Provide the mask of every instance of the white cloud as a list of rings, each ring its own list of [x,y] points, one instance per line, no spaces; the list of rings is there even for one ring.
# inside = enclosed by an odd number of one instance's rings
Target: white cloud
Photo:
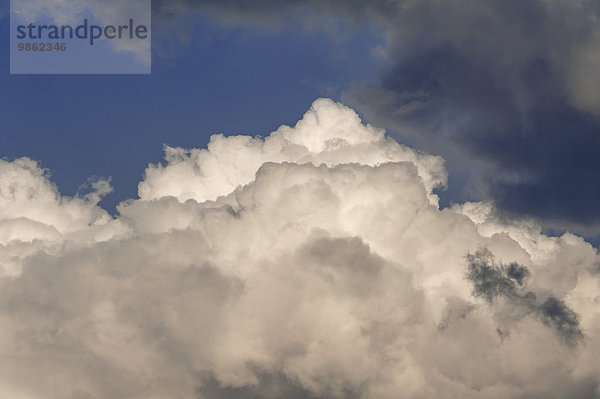
[[[265,138],[214,136],[207,150],[166,148],[166,166],[150,166],[139,186],[140,199],[121,204],[115,220],[96,205],[98,197],[62,198],[36,163],[25,159],[0,164],[0,188],[3,204],[0,221],[1,253],[22,268],[18,275],[0,277],[0,358],[0,396],[42,398],[120,397],[135,398],[203,398],[274,397],[295,385],[294,397],[420,398],[597,397],[599,368],[593,354],[600,346],[599,259],[595,249],[573,234],[546,238],[532,222],[499,222],[487,204],[464,204],[440,211],[433,188],[446,182],[442,160],[399,145],[378,129],[363,125],[353,111],[329,100],[319,99],[295,127],[282,127]],[[467,254],[486,246],[496,260],[478,271],[497,270],[495,283],[510,285],[490,303],[473,296],[473,281],[467,280]],[[565,316],[542,308],[546,297],[579,314],[579,325],[585,341],[566,346],[557,323]],[[522,288],[500,266],[516,261],[532,273]]]
[[[46,171],[40,168],[36,162],[27,158],[20,158],[10,162],[0,159],[0,274],[18,274],[23,257],[29,256],[42,249],[51,251],[67,242],[92,243],[108,239],[113,236],[124,232],[120,221],[112,219],[109,214],[97,205],[101,197],[112,190],[108,182],[101,180],[93,183],[91,192],[83,198],[74,198],[61,196],[55,185],[51,183]]]
[[[436,204],[438,198],[432,192],[433,188],[445,185],[447,177],[442,158],[416,152],[386,137],[383,130],[361,124],[359,116],[353,110],[327,99],[318,99],[295,127],[283,126],[264,139],[247,136],[225,137],[221,135],[213,135],[207,149],[186,150],[181,148],[165,147],[166,166],[152,165],[146,171],[146,176],[139,186],[140,199],[147,200],[173,195],[180,200],[194,199],[198,201],[212,200],[229,193],[238,186],[251,182],[257,169],[265,162],[283,162],[322,164],[329,166],[351,162],[363,165],[373,165],[385,162],[411,162],[416,166],[419,176],[424,182],[431,201]]]

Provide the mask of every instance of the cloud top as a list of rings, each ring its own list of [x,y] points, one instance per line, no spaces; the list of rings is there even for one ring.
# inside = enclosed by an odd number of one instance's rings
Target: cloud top
[[[264,138],[214,135],[207,149],[166,148],[166,165],[151,165],[139,187],[141,198],[122,203],[114,219],[96,205],[107,185],[100,182],[87,198],[62,197],[36,162],[26,159],[0,163],[0,191],[5,208],[0,225],[0,261],[6,271],[0,280],[0,355],[5,365],[0,372],[0,396],[35,399],[98,397],[157,398],[438,398],[599,397],[599,368],[594,354],[600,349],[599,260],[596,249],[577,236],[546,237],[534,222],[497,220],[489,203],[468,203],[440,210],[433,189],[446,181],[442,159],[403,147],[372,126],[363,125],[354,111],[330,100],[320,98],[294,127],[284,126]]]
[[[315,101],[300,121],[294,127],[282,126],[266,137],[234,136],[226,137],[219,135],[212,136],[207,149],[185,149],[165,146],[166,165],[151,165],[146,171],[144,180],[139,185],[138,192],[141,199],[148,200],[172,195],[182,201],[193,199],[199,201],[212,200],[228,194],[237,187],[251,182],[258,168],[266,162],[285,162],[331,166],[351,162],[367,165],[374,165],[386,162],[411,162],[416,166],[419,176],[424,182],[432,203],[438,201],[432,189],[446,185],[447,177],[443,161],[440,157],[423,154],[404,146],[385,136],[384,131],[362,123],[355,111],[341,104],[324,98]]]

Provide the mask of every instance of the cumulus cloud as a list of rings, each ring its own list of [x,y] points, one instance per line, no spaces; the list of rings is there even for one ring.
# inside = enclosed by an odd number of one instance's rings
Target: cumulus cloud
[[[76,238],[76,241],[94,243],[111,237],[123,231],[118,220],[113,220],[106,211],[97,206],[101,198],[112,190],[107,180],[90,181],[90,190],[86,195],[74,198],[61,196],[56,187],[49,179],[48,172],[40,167],[35,161],[27,158],[20,158],[10,162],[0,159],[0,274],[19,274],[21,259],[42,249],[49,251],[60,246],[65,242]]]
[[[600,119],[600,9],[595,1],[532,0],[516,1],[482,0],[430,0],[314,1],[160,0],[155,2],[156,15],[171,15],[200,9],[228,26],[276,27],[280,26],[316,29],[337,38],[349,27],[374,26],[381,32],[381,43],[371,52],[383,58],[379,80],[359,87],[345,87],[342,99],[355,107],[373,123],[397,130],[402,141],[408,141],[425,151],[444,155],[454,178],[453,188],[447,194],[451,202],[484,199],[494,201],[497,209],[511,215],[534,217],[550,226],[572,229],[591,235],[600,233],[596,199],[600,194],[597,181]],[[330,28],[341,20],[344,28]]]
[[[165,147],[166,166],[160,165],[151,166],[146,170],[145,179],[139,185],[139,196],[143,201],[171,195],[182,201],[193,199],[199,201],[214,200],[220,196],[227,195],[237,187],[251,182],[258,168],[265,162],[284,162],[333,166],[343,163],[354,162],[366,165],[405,161],[413,163],[425,185],[430,200],[434,203],[438,200],[432,189],[444,186],[447,178],[442,158],[420,153],[399,144],[392,139],[385,136],[384,131],[369,125],[362,125],[356,112],[340,104],[325,99],[321,99],[314,102],[311,108],[294,127],[282,126],[265,138],[245,136],[225,137],[221,135],[213,135],[207,148],[187,150],[181,148]]]
[[[489,203],[468,203],[440,210],[433,190],[446,180],[442,159],[400,145],[379,129],[364,124],[351,108],[320,98],[294,127],[283,126],[264,138],[214,136],[207,149],[165,148],[165,164],[149,166],[139,188],[139,198],[121,203],[117,217],[110,217],[96,204],[107,183],[96,184],[97,193],[79,198],[61,197],[47,175],[34,161],[23,159],[0,164],[0,191],[3,203],[1,230],[4,274],[0,279],[0,358],[0,396],[15,398],[307,398],[443,398],[600,397],[598,364],[594,354],[600,347],[600,280],[597,250],[577,236],[547,237],[533,221],[502,221]]]

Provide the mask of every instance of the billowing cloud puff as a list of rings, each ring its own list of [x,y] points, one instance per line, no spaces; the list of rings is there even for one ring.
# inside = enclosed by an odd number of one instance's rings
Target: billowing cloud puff
[[[80,242],[97,242],[124,231],[119,227],[120,222],[111,218],[109,214],[97,205],[101,197],[112,190],[108,181],[100,180],[91,183],[91,191],[85,196],[73,198],[61,196],[55,185],[50,182],[46,171],[39,167],[37,163],[27,158],[22,158],[9,162],[0,159],[0,275],[18,273],[20,260],[23,255],[28,255],[42,248],[49,252],[52,248],[73,240]]]
[[[596,249],[577,236],[548,237],[531,221],[501,221],[488,203],[468,203],[440,210],[433,190],[446,181],[442,159],[413,151],[386,137],[383,131],[361,123],[354,111],[329,100],[319,99],[295,127],[282,127],[265,138],[214,136],[206,150],[166,148],[166,164],[150,166],[139,186],[140,199],[121,203],[118,217],[112,218],[96,205],[106,183],[86,198],[62,198],[35,162],[25,159],[1,163],[0,188],[5,207],[0,231],[2,250],[14,253],[13,273],[0,278],[0,359],[0,397],[21,398],[379,398],[599,398],[600,371],[595,354],[600,348],[600,261]]]
[[[396,130],[397,136],[423,150],[444,156],[453,181],[445,198],[450,202],[485,199],[493,202],[496,209],[511,215],[536,218],[547,227],[574,230],[598,240],[600,236],[600,215],[597,211],[600,185],[595,183],[600,165],[600,56],[600,2],[585,0],[532,0],[510,1],[488,0],[372,0],[366,1],[334,0],[154,0],[156,17],[200,10],[228,26],[306,28],[337,39],[354,26],[369,26],[371,32],[381,32],[380,42],[364,56],[382,60],[377,79],[349,82],[342,90],[342,99],[355,107],[373,123]],[[350,40],[348,46],[365,45]]]
[[[381,163],[406,161],[414,164],[432,202],[437,202],[437,197],[431,192],[435,188],[446,184],[446,173],[441,158],[419,153],[386,137],[383,130],[361,124],[359,116],[353,110],[326,99],[318,99],[295,127],[283,126],[263,139],[259,137],[213,135],[207,149],[188,149],[165,147],[167,166],[158,165],[149,167],[146,171],[146,177],[139,185],[139,196],[143,201],[173,195],[180,200],[194,199],[198,201],[213,200],[220,196],[227,195],[237,187],[252,182],[258,168],[265,162],[290,162],[300,164],[308,163],[331,166],[350,162],[365,165],[376,165]]]

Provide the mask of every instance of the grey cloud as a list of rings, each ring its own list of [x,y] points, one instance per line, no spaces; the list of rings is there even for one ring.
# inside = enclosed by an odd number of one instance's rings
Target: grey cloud
[[[346,1],[332,0],[319,1],[315,0],[295,0],[283,2],[268,0],[253,0],[249,1],[239,0],[224,1],[212,0],[160,0],[153,2],[154,9],[158,12],[174,14],[184,12],[190,9],[200,9],[230,18],[236,18],[238,23],[246,23],[256,18],[276,24],[281,17],[292,16],[298,12],[316,12],[321,11],[342,13],[347,16],[361,16],[368,12],[383,13],[395,13],[397,8],[397,2],[388,0],[377,0],[368,2],[357,0]]]
[[[526,314],[530,314],[539,319],[542,323],[550,328],[569,346],[574,346],[583,340],[584,336],[581,330],[579,315],[569,308],[563,300],[552,295],[543,295],[547,297],[543,300],[538,299],[539,293],[523,290],[524,278],[531,274],[526,267],[513,262],[509,265],[497,264],[492,253],[485,247],[472,254],[467,254],[468,269],[466,278],[473,283],[473,294],[484,299],[492,305],[496,299],[500,297],[507,299],[512,305],[524,308]]]
[[[516,281],[519,286],[523,286],[526,278],[531,274],[527,268],[514,262],[509,264],[506,270],[506,276]]]
[[[232,387],[222,386],[216,379],[209,377],[204,378],[203,385],[196,390],[198,399],[324,399],[326,396],[316,395],[298,385],[298,383],[291,380],[284,375],[278,374],[270,374],[257,370],[258,382],[250,386],[240,387]],[[349,390],[339,397],[343,399],[358,399],[362,396],[358,393]]]
[[[475,295],[484,298],[487,302],[492,303],[496,297],[503,296],[514,298],[518,296],[518,289],[522,282],[514,277],[514,272],[510,272],[517,268],[501,265],[496,265],[494,261],[494,257],[488,249],[484,248],[479,250],[474,254],[467,254],[468,268],[467,277],[473,284]],[[528,270],[520,265],[519,267]]]
[[[551,226],[574,229],[592,234],[600,221],[596,215],[598,193],[595,174],[599,167],[597,154],[600,148],[597,132],[600,127],[597,102],[593,96],[583,96],[583,92],[597,87],[599,68],[576,68],[585,54],[597,54],[598,8],[594,2],[527,1],[455,1],[447,2],[425,1],[397,16],[397,28],[392,28],[394,48],[391,52],[397,63],[376,85],[360,90],[347,97],[372,120],[395,128],[403,138],[428,151],[441,154],[447,158],[451,176],[463,175],[449,183],[455,186],[448,194],[449,201],[462,201],[469,198],[488,198],[507,216],[534,217]]]
[[[348,238],[335,238],[323,237],[308,242],[299,250],[299,254],[306,263],[307,267],[317,267],[320,273],[323,273],[323,277],[338,284],[343,284],[353,295],[368,296],[376,295],[381,287],[381,277],[385,264],[385,260],[372,253],[362,239],[358,237]]]
[[[542,303],[537,306],[537,311],[543,323],[554,329],[569,345],[573,345],[583,340],[583,334],[580,328],[580,320],[579,315],[572,310],[568,308],[564,301],[553,296],[551,296]]]

